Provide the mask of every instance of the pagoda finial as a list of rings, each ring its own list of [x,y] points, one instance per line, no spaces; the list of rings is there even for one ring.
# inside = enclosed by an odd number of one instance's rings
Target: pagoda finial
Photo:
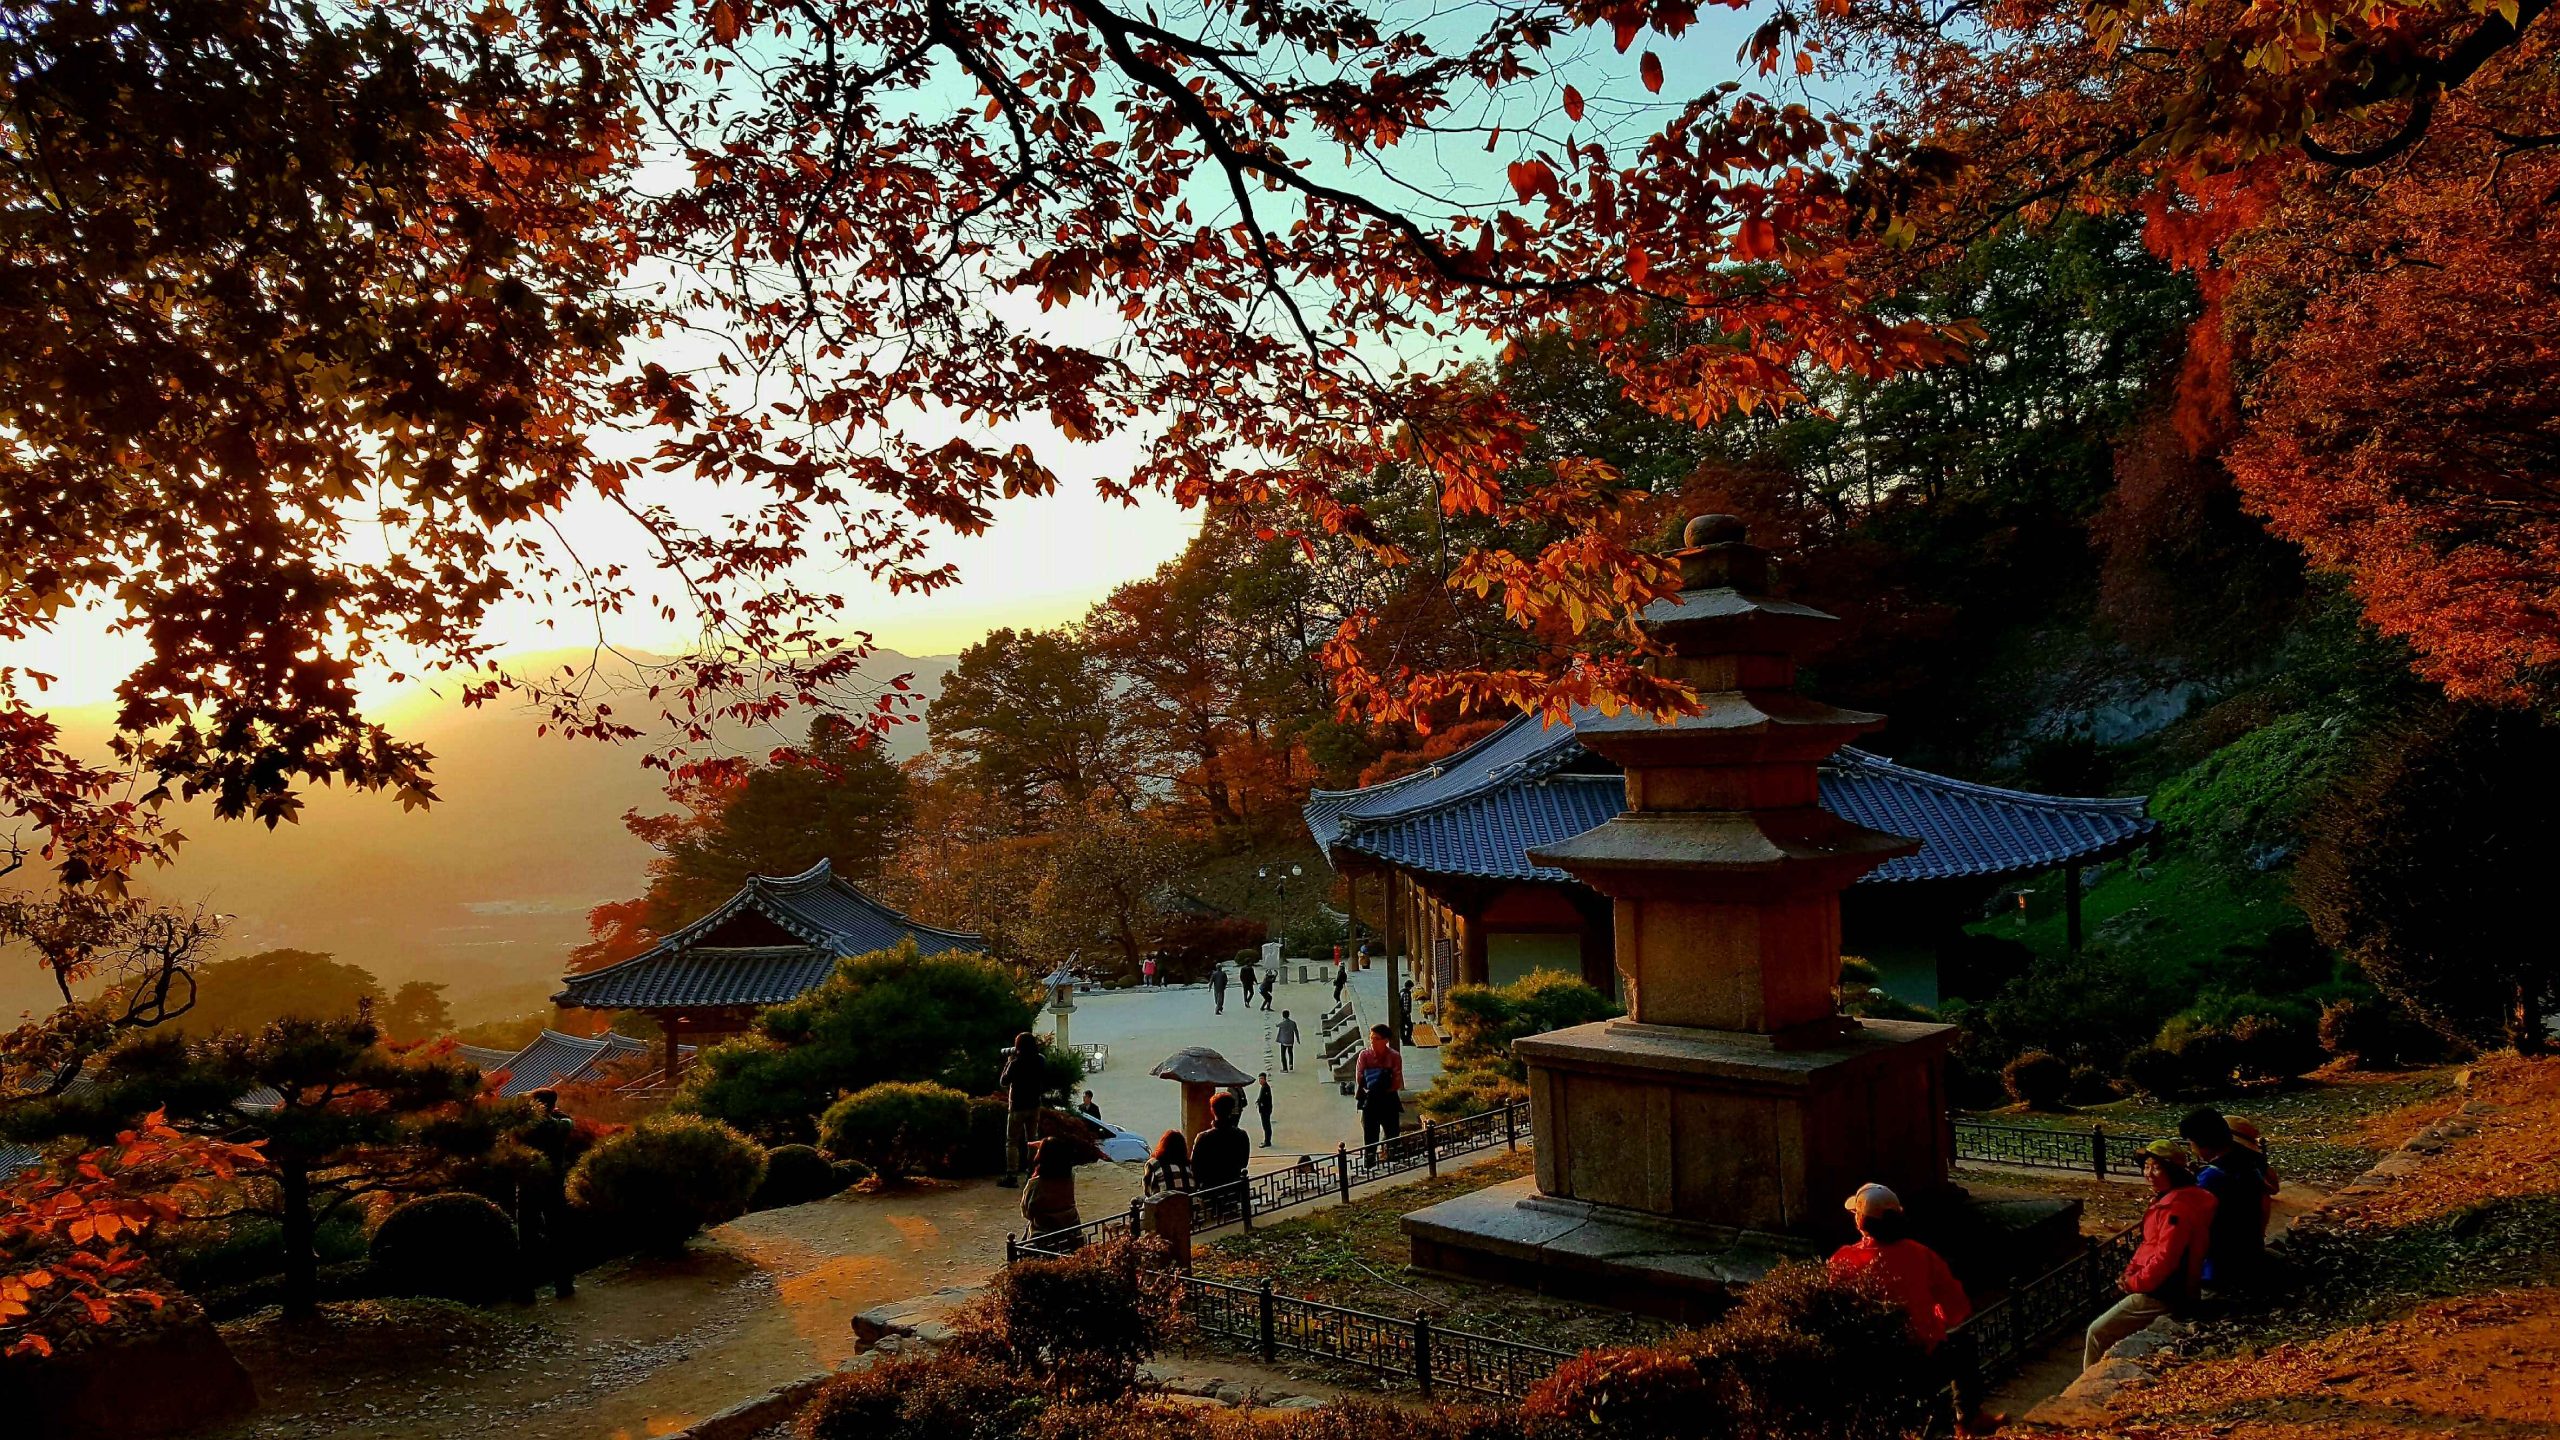
[[[1683,548],[1675,553],[1680,563],[1683,590],[1729,588],[1745,593],[1765,593],[1770,586],[1769,552],[1749,543],[1747,522],[1735,515],[1708,512],[1690,518],[1683,530]]]

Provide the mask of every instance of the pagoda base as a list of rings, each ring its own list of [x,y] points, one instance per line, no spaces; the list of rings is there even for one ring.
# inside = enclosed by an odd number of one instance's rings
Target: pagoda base
[[[1673,1223],[1656,1217],[1542,1195],[1530,1176],[1410,1212],[1401,1221],[1416,1269],[1454,1277],[1507,1284],[1687,1323],[1707,1323],[1729,1306],[1733,1292],[1761,1277],[1781,1261],[1812,1253],[1800,1240]]]
[[[1810,1243],[1840,1243],[1850,1231],[1842,1200],[1863,1183],[1885,1183],[1917,1209],[1948,1190],[1952,1151],[1943,1062],[1952,1027],[1877,1019],[1821,1032],[1781,1035],[1645,1024],[1622,1018],[1526,1037],[1513,1046],[1530,1073],[1539,1191],[1550,1200],[1580,1201],[1690,1227],[1796,1236]]]
[[[1401,1219],[1416,1270],[1468,1280],[1501,1283],[1690,1324],[1712,1322],[1749,1286],[1783,1261],[1827,1255],[1828,1247],[1804,1238],[1703,1226],[1542,1194],[1526,1176],[1413,1212]],[[1978,1303],[2080,1251],[2080,1201],[1980,1187],[1951,1189],[1913,1214],[1915,1234],[1941,1252]]]

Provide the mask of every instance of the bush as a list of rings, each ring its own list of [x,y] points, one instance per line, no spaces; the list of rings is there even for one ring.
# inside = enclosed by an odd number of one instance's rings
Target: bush
[[[862,1370],[845,1373],[828,1382],[796,1420],[793,1433],[802,1440],[1013,1440],[1040,1410],[1044,1399],[1019,1376],[993,1363],[964,1355],[929,1353],[896,1357]]]
[[[482,1195],[457,1192],[422,1196],[396,1206],[383,1219],[370,1238],[369,1257],[384,1293],[424,1296],[479,1303],[505,1298],[513,1288],[519,1259],[517,1231],[504,1211]]]
[[[1441,1016],[1450,1033],[1442,1053],[1442,1072],[1419,1102],[1426,1117],[1454,1120],[1526,1095],[1526,1068],[1510,1050],[1515,1039],[1612,1017],[1623,1012],[1610,998],[1574,976],[1541,969],[1501,988],[1467,984],[1453,988],[1442,1001]]]
[[[2184,1093],[2187,1083],[2185,1067],[2178,1054],[2156,1045],[2145,1045],[2127,1053],[2121,1068],[2125,1081],[2141,1092],[2158,1099],[2173,1099]]]
[[[955,1346],[1036,1378],[1054,1393],[1073,1401],[1115,1400],[1135,1388],[1139,1366],[1167,1342],[1173,1322],[1175,1273],[1163,1241],[1149,1239],[1087,1248],[1069,1257],[1024,1261],[998,1272],[983,1300],[956,1322]]]
[[[789,1143],[767,1151],[765,1175],[750,1203],[750,1210],[764,1210],[806,1203],[834,1195],[851,1183],[852,1177],[813,1147]]]
[[[1932,1388],[1929,1364],[1898,1305],[1876,1290],[1832,1281],[1818,1263],[1783,1265],[1752,1286],[1733,1309],[1708,1328],[1653,1346],[1586,1353],[1532,1390],[1520,1407],[1536,1431],[1592,1436],[1596,1440],[1795,1440],[1799,1437],[1874,1440],[1905,1435],[1907,1418]]]
[[[958,1091],[931,1083],[890,1082],[871,1086],[834,1104],[820,1120],[820,1144],[829,1155],[860,1163],[886,1183],[945,1164],[970,1136],[971,1100]]]
[[[2227,1088],[2239,1061],[2239,1046],[2229,1031],[2210,1025],[2193,1023],[2181,1017],[2164,1026],[2157,1044],[2177,1057],[2182,1087],[2190,1092],[2213,1093]]]
[[[1704,1433],[1703,1416],[1732,1413],[1730,1404],[1695,1359],[1667,1348],[1634,1347],[1584,1351],[1531,1390],[1521,1407],[1533,1421],[1544,1421],[1561,1430],[1604,1436],[1611,1440],[1686,1440]]]
[[[766,1158],[762,1149],[730,1126],[695,1116],[667,1114],[602,1139],[574,1166],[568,1179],[568,1199],[641,1250],[663,1254],[677,1252],[698,1231],[743,1214],[763,1179]]]
[[[930,1082],[973,1094],[993,1090],[1004,1050],[1018,1033],[1030,1029],[1035,1011],[1030,994],[1004,966],[984,956],[954,953],[921,956],[909,940],[894,948],[841,960],[832,976],[809,994],[759,1013],[756,1035],[714,1046],[698,1055],[680,1091],[678,1105],[736,1125],[774,1144],[815,1139],[814,1119],[840,1094],[891,1081]]]
[[[2059,1057],[2042,1051],[2030,1050],[2017,1056],[2002,1069],[2002,1084],[2011,1098],[2033,1110],[2046,1111],[2063,1109],[2071,1081],[2071,1067]]]
[[[1463,1118],[1529,1098],[1526,1083],[1490,1069],[1471,1069],[1443,1072],[1417,1102],[1423,1117],[1444,1122]]]
[[[2085,1066],[2072,1067],[2066,1099],[2074,1106],[2089,1106],[2102,1105],[2121,1098],[2121,1091],[2114,1079],[2096,1066]]]
[[[2325,1059],[2314,1024],[2296,1015],[2259,1014],[2242,1017],[2231,1030],[2237,1072],[2245,1077],[2266,1080],[2291,1079],[2319,1066]]]

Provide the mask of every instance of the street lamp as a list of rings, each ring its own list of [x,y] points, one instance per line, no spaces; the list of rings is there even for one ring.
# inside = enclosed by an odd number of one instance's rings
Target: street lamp
[[[1048,993],[1048,1007],[1055,1020],[1055,1044],[1062,1050],[1070,1048],[1069,1019],[1074,1009],[1074,994],[1078,979],[1070,967],[1075,956],[1071,954],[1068,962],[1063,962],[1043,981]]]

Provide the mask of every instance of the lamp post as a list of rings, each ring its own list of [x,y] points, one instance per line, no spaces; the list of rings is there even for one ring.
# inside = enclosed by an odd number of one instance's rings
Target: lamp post
[[[1062,1050],[1070,1048],[1070,1017],[1075,1007],[1073,998],[1077,980],[1070,967],[1075,956],[1071,954],[1068,962],[1061,963],[1043,982],[1048,992],[1048,1007],[1056,1022],[1055,1043]]]

